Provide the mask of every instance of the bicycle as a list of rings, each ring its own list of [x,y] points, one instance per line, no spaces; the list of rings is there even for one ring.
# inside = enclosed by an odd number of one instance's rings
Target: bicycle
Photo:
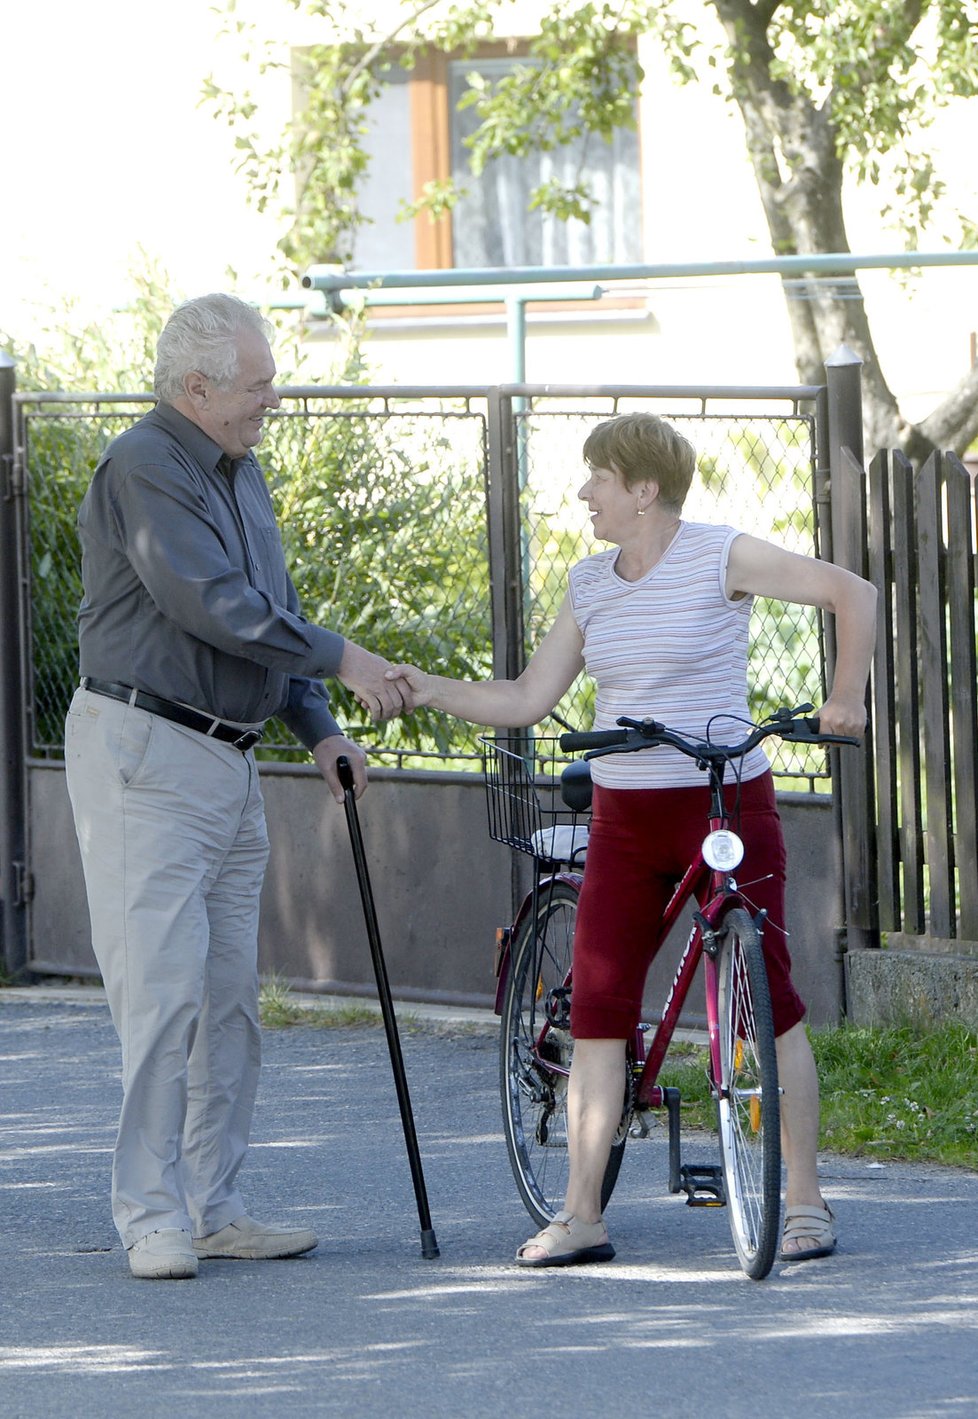
[[[617,730],[563,733],[558,742],[563,753],[586,752],[542,786],[535,771],[541,739],[483,737],[490,836],[533,857],[534,879],[512,925],[498,930],[496,1011],[501,1017],[500,1084],[508,1155],[523,1203],[538,1225],[545,1226],[562,1204],[566,1167],[566,1092],[573,1047],[570,1031],[573,935],[586,841],[585,816],[591,797],[589,758],[668,744],[696,761],[707,772],[710,795],[707,835],[668,902],[657,936],[656,949],[666,940],[684,908],[696,900],[693,925],[655,1027],[641,1022],[627,1045],[622,1115],[603,1180],[602,1209],[611,1199],[632,1125],[646,1136],[645,1111],[665,1107],[668,1117],[670,1193],[684,1192],[690,1206],[726,1206],[738,1259],[747,1276],[758,1281],[770,1272],[778,1247],[781,1215],[780,1102],[771,1004],[761,944],[764,913],[753,914],[733,875],[743,856],[743,844],[731,827],[724,800],[725,771],[770,735],[815,744],[859,744],[854,738],[821,734],[810,704],[774,712],[737,745],[692,741],[652,719],[619,719]],[[680,1092],[657,1082],[700,960],[704,965],[710,1091],[716,1106],[720,1164],[686,1164],[681,1161]],[[555,752],[544,761],[556,765]]]

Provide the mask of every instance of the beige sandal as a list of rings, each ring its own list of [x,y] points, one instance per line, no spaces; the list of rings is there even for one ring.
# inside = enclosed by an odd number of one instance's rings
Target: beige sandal
[[[563,1211],[556,1215],[552,1222],[520,1247],[515,1256],[517,1264],[530,1267],[563,1266],[610,1260],[616,1252],[608,1239],[608,1234],[602,1217],[594,1224],[585,1223],[572,1214]],[[538,1247],[546,1253],[544,1257],[531,1257],[524,1255],[529,1247]]]
[[[816,1206],[799,1206],[786,1211],[780,1256],[781,1262],[791,1262],[819,1258],[830,1255],[836,1248],[837,1240],[834,1215],[828,1207]],[[809,1248],[785,1251],[784,1246],[785,1242],[798,1240],[810,1237],[816,1244]]]

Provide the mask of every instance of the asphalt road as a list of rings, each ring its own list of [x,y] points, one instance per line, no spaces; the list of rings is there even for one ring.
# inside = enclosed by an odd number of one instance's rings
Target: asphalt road
[[[713,1415],[725,1419],[922,1418],[978,1416],[978,1173],[824,1158],[824,1186],[842,1225],[842,1247],[832,1259],[778,1267],[764,1283],[748,1282],[737,1266],[724,1211],[688,1208],[666,1191],[665,1139],[630,1142],[608,1221],[619,1256],[601,1267],[527,1273],[509,1263],[515,1247],[532,1229],[511,1180],[498,1118],[495,1038],[477,1027],[401,1029],[440,1259],[425,1261],[383,1031],[377,1028],[265,1032],[265,1067],[242,1189],[255,1216],[314,1225],[323,1240],[315,1253],[289,1262],[204,1262],[195,1282],[145,1282],[132,1279],[108,1212],[108,1174],[119,1092],[117,1046],[104,1004],[39,1000],[0,991],[0,1408],[3,1419],[85,1419],[89,1416],[352,1416]]]

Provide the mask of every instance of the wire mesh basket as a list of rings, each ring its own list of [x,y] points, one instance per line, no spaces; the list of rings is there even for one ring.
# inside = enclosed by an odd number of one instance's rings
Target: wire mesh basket
[[[481,737],[490,837],[526,854],[538,861],[580,863],[586,849],[588,834],[587,817],[568,808],[561,798],[560,774],[568,761],[560,752],[557,737],[527,735]]]

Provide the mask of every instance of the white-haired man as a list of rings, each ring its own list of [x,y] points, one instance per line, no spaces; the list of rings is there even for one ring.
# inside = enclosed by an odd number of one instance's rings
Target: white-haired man
[[[186,302],[174,311],[159,338],[155,378],[156,407],[108,446],[79,511],[84,596],[79,614],[80,682],[66,718],[66,771],[86,881],[94,948],[123,1052],[123,1100],[113,1165],[112,1212],[135,1277],[189,1279],[206,1257],[272,1258],[298,1255],[318,1245],[315,1232],[260,1223],[249,1217],[235,1181],[246,1151],[260,1065],[257,960],[258,902],[269,849],[254,748],[266,719],[277,714],[310,750],[336,800],[343,801],[335,764],[342,754],[351,762],[358,795],[366,786],[365,756],[337,727],[322,678],[338,677],[379,720],[411,707],[385,678],[388,661],[303,618],[286,566],[268,489],[253,450],[262,438],[265,413],[279,406],[268,324],[252,307],[230,295],[214,294]]]

